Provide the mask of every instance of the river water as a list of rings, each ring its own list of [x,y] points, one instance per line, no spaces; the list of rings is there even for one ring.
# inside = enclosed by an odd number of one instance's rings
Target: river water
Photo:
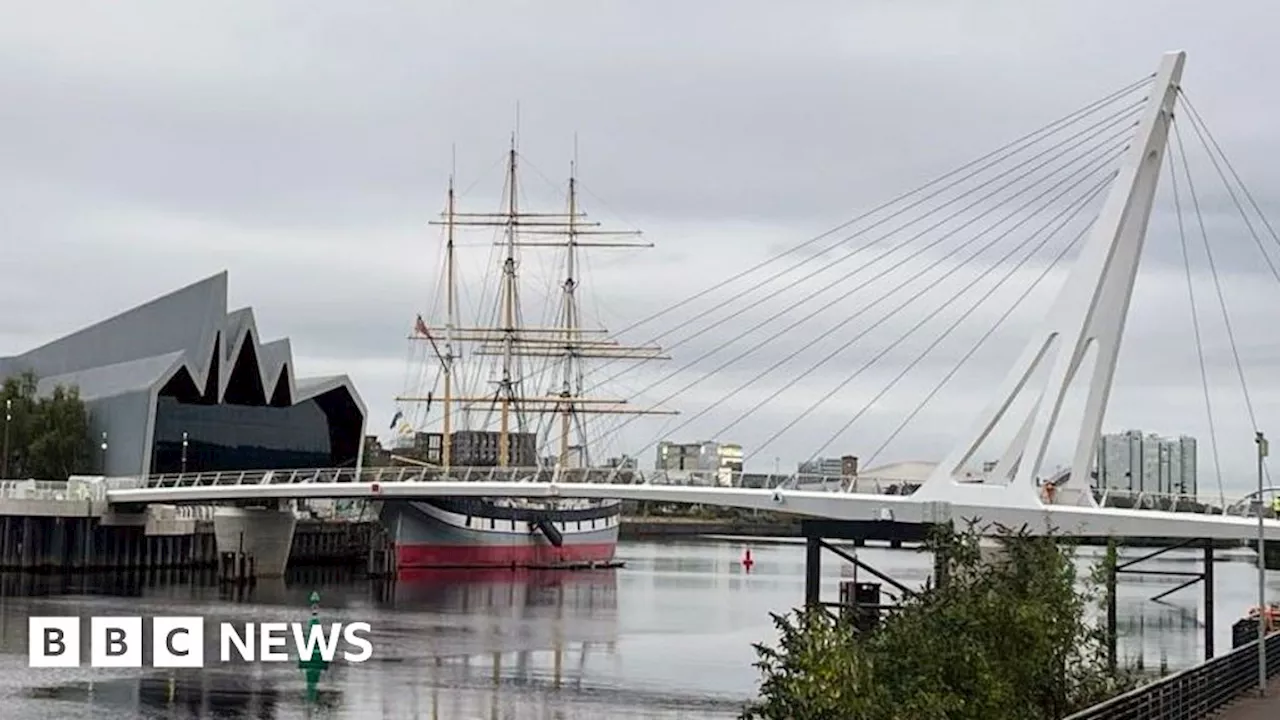
[[[623,542],[618,553],[626,565],[618,570],[556,574],[425,572],[392,585],[343,578],[340,572],[305,573],[238,592],[183,578],[105,578],[90,580],[0,577],[0,718],[123,720],[137,718],[390,718],[588,720],[603,718],[733,718],[756,688],[753,642],[774,640],[769,613],[785,611],[803,601],[804,546],[785,542],[707,539],[675,542]],[[320,592],[322,621],[368,621],[373,629],[374,658],[360,665],[337,662],[322,674],[312,698],[295,663],[216,664],[217,640],[205,637],[212,661],[204,670],[114,670],[86,667],[75,669],[27,668],[27,617],[33,615],[201,615],[220,621],[306,620],[308,595]],[[1176,669],[1197,662],[1203,651],[1200,588],[1182,590],[1160,603],[1148,599],[1186,578],[1123,575],[1118,589],[1122,658]],[[1230,625],[1256,601],[1256,574],[1251,553],[1234,551],[1218,554],[1216,616],[1218,652],[1230,648]],[[920,585],[929,574],[930,557],[907,549],[861,548],[858,557],[908,585]],[[1197,572],[1201,553],[1174,551],[1142,568]],[[824,595],[834,600],[838,580],[852,571],[824,554]],[[756,562],[748,574],[739,560],[749,546]],[[1270,594],[1280,593],[1280,579],[1272,574]],[[1096,553],[1085,548],[1082,563]]]

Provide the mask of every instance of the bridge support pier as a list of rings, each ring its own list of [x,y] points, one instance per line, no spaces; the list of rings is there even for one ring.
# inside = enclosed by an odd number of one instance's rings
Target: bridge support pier
[[[911,589],[867,564],[845,550],[827,542],[830,538],[851,541],[858,547],[864,546],[867,539],[887,542],[891,547],[900,548],[903,542],[922,542],[927,536],[930,526],[889,521],[802,520],[801,533],[806,542],[805,591],[804,607],[808,609],[842,604],[823,601],[821,593],[822,574],[821,569],[824,550],[855,567],[855,586],[858,572],[865,573],[893,588],[896,593],[904,596],[911,593]],[[889,607],[874,600],[874,604],[858,603],[857,607],[874,615]],[[842,597],[846,594],[842,583]],[[842,612],[849,609],[841,605]]]
[[[1205,618],[1204,623],[1204,656],[1206,661],[1212,660],[1215,654],[1214,640],[1215,630],[1214,617],[1215,613],[1214,598],[1215,592],[1214,569],[1214,546],[1212,540],[1204,540],[1203,573],[1203,601]]]
[[[1212,538],[1200,540],[1191,539],[1168,545],[1131,560],[1116,562],[1117,539],[1108,539],[1108,570],[1106,581],[1106,606],[1108,639],[1108,657],[1113,666],[1116,662],[1117,618],[1116,586],[1118,575],[1125,574],[1182,577],[1187,579],[1177,585],[1152,597],[1153,602],[1198,583],[1202,583],[1204,618],[1203,648],[1205,660],[1211,660],[1215,655],[1215,583],[1214,578],[1215,544]],[[1200,544],[1203,553],[1201,572],[1176,570],[1156,570],[1136,569],[1135,566],[1175,549],[1193,547]]]
[[[256,577],[283,577],[291,550],[296,522],[296,517],[292,511],[275,508],[261,508],[217,507],[214,513],[214,528],[218,553],[242,553],[247,558],[251,558]]]
[[[822,550],[825,544],[821,537],[811,536],[806,536],[805,600],[806,609],[817,607],[821,602],[821,570]]]

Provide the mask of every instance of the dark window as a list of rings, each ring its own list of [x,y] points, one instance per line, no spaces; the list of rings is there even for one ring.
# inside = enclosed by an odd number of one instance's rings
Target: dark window
[[[176,397],[161,395],[157,401],[152,473],[178,473],[183,467],[183,434],[186,434],[186,472],[233,470],[333,467],[343,465],[345,460],[333,452],[329,417],[314,399],[289,407],[254,406],[227,404],[198,404],[183,402]]]

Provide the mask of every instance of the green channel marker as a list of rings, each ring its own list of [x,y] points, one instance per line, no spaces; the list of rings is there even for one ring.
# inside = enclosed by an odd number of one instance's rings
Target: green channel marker
[[[307,702],[315,702],[318,698],[318,683],[321,673],[329,666],[329,662],[323,659],[315,646],[310,646],[305,657],[300,655],[298,663],[298,667],[304,672],[307,688]],[[313,591],[309,597],[311,616],[308,624],[308,628],[318,625],[318,608],[320,600],[319,592]]]

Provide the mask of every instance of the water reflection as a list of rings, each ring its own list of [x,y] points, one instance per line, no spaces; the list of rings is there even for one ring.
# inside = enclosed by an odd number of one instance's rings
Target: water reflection
[[[420,571],[395,583],[369,582],[337,568],[302,572],[246,588],[220,588],[203,574],[177,571],[80,577],[0,575],[0,717],[50,720],[160,718],[484,718],[590,720],[601,718],[732,718],[756,688],[751,643],[775,638],[768,614],[799,605],[804,593],[804,549],[798,544],[739,539],[721,542],[623,543],[618,550],[627,567],[593,572]],[[365,620],[373,626],[374,658],[359,666],[336,662],[320,676],[313,702],[295,663],[235,663],[199,671],[78,669],[34,670],[26,667],[28,615],[198,615],[238,623],[306,619],[308,594],[320,592],[322,622]],[[1121,657],[1154,669],[1166,663],[1171,670],[1198,662],[1201,655],[1204,613],[1200,588],[1180,590],[1159,603],[1150,599],[1184,578],[1121,576],[1118,602]],[[1219,653],[1230,646],[1230,624],[1248,609],[1256,594],[1251,554],[1225,554],[1217,566],[1215,633]],[[912,587],[929,576],[932,561],[924,554],[869,547],[857,549],[858,558]],[[838,581],[853,574],[850,566],[827,555],[823,569],[824,595],[834,598]],[[1199,553],[1189,552],[1152,561],[1151,567],[1194,571]],[[749,574],[739,561],[748,546],[756,563]],[[218,655],[217,638],[206,637],[206,658]],[[1095,558],[1086,550],[1080,566],[1087,569]]]
[[[618,692],[592,683],[593,666],[601,665],[605,676],[616,666],[618,630],[618,577],[615,569],[589,572],[497,572],[427,571],[410,574],[395,583],[356,581],[340,573],[303,573],[245,588],[218,587],[201,577],[108,576],[94,577],[0,576],[0,675],[22,676],[13,684],[0,679],[0,692],[17,702],[23,717],[57,718],[81,715],[112,718],[159,716],[273,718],[310,716],[339,717],[567,717],[625,716],[629,706],[648,707],[662,717],[664,698],[649,698],[642,692]],[[314,590],[322,595],[322,620],[366,620],[372,623],[375,658],[363,665],[333,664],[322,677],[313,701],[308,702],[300,673],[292,664],[237,664],[201,670],[105,669],[32,670],[25,668],[28,615],[199,614],[206,616],[205,658],[216,659],[219,649],[214,623],[305,619],[306,597]],[[586,706],[600,706],[579,716],[561,692],[585,694]]]
[[[63,706],[90,706],[98,717],[145,717],[155,714],[171,717],[222,717],[271,719],[288,716],[288,709],[299,701],[289,684],[277,682],[273,679],[221,671],[195,671],[183,670],[119,680],[94,680],[31,688],[24,693],[29,699],[51,701]],[[312,712],[325,713],[340,708],[340,693],[322,690],[309,700]]]
[[[555,608],[563,614],[595,616],[603,612],[614,613],[617,609],[617,571],[613,569],[574,571],[514,571],[508,570],[415,570],[404,573],[385,596],[386,606],[393,609],[458,614],[505,614],[525,612],[536,614],[537,608]]]

